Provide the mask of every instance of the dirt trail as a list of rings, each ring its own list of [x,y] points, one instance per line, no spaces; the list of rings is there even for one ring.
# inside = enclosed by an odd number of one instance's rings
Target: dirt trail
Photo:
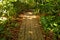
[[[38,15],[34,15],[30,12],[25,13],[23,16],[21,13],[20,17],[23,17],[22,22],[20,28],[19,35],[18,36],[18,40],[44,40],[41,30],[41,27],[39,23],[39,16]]]

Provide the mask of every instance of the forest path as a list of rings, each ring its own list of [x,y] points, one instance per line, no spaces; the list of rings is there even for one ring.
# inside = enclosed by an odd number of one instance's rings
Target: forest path
[[[41,26],[39,23],[39,17],[40,19],[39,15],[33,15],[33,13],[29,12],[25,13],[24,15],[22,14],[19,16],[23,18],[22,21],[20,28],[20,30],[18,36],[18,40],[44,40],[42,33]]]

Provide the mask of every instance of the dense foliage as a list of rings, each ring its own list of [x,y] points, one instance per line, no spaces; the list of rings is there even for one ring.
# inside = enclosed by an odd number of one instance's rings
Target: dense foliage
[[[45,16],[41,17],[41,22],[46,33],[50,32],[54,33],[54,40],[58,40],[56,39],[60,38],[60,16],[55,17],[57,16],[53,16],[49,15],[51,16]]]
[[[42,12],[47,15],[41,17],[41,22],[45,31],[47,32],[52,31],[54,34],[54,40],[58,40],[59,37],[60,39],[60,13],[59,15],[60,11],[60,2],[59,4],[60,1],[58,0],[49,0],[51,1],[47,0],[43,3],[43,4],[41,8],[39,9],[43,9],[39,12]]]
[[[7,33],[4,31],[5,29],[5,27],[11,26],[11,27],[15,27],[17,25],[17,22],[13,21],[15,22],[11,22],[14,20],[12,20],[13,18],[12,17],[17,15],[19,13],[23,11],[25,11],[31,9],[32,9],[32,11],[36,12],[34,13],[47,14],[45,16],[41,16],[41,22],[45,31],[47,32],[50,31],[54,32],[55,37],[56,37],[60,38],[60,29],[59,31],[60,27],[60,0],[0,0],[0,34],[4,35],[2,34],[8,35],[4,33]],[[0,37],[1,39],[0,40],[5,40],[5,37],[3,38]],[[6,30],[7,32],[9,31],[8,28]],[[7,25],[8,22],[8,26]],[[14,25],[15,23],[16,25]],[[9,34],[10,33],[8,33],[8,34]],[[55,39],[54,38],[54,40],[55,40]],[[56,38],[56,40],[57,40],[57,39]]]

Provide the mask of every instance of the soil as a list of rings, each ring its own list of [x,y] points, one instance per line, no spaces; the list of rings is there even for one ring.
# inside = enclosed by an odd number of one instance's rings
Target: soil
[[[33,13],[31,12],[25,12],[27,13],[21,14],[18,16],[20,17],[16,19],[18,19],[17,22],[21,25],[18,27],[14,28],[10,30],[12,34],[12,39],[10,40],[53,40],[53,33],[48,33],[48,36],[46,35],[40,23],[39,22],[40,16],[38,15],[33,15]],[[50,34],[51,34],[51,35],[50,36]]]

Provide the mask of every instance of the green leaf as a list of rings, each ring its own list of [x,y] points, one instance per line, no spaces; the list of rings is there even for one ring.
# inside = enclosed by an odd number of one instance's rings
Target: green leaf
[[[11,2],[16,2],[18,0],[8,0]]]
[[[7,40],[4,38],[0,38],[0,40]]]
[[[54,23],[54,26],[58,26],[58,24]]]
[[[4,25],[0,25],[0,31],[3,31],[4,29]]]
[[[51,0],[46,0],[46,2],[49,2]]]

